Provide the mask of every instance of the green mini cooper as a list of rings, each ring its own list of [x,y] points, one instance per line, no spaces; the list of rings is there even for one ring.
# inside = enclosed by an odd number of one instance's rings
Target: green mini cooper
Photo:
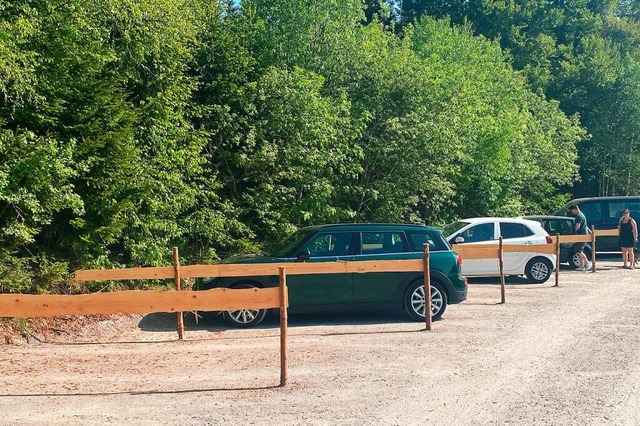
[[[428,243],[430,247],[432,317],[436,319],[442,316],[448,304],[461,302],[466,299],[467,289],[466,279],[461,276],[461,260],[441,235],[441,230],[421,225],[383,224],[341,224],[306,227],[291,235],[280,247],[268,254],[227,258],[221,263],[262,263],[315,262],[418,259],[423,257],[423,244]],[[288,279],[290,313],[389,310],[404,310],[412,319],[425,321],[425,300],[423,274],[419,272],[379,272],[375,273],[346,273],[307,275],[290,275]],[[198,286],[203,290],[222,287],[230,288],[277,287],[278,276],[250,277],[204,279]],[[238,327],[251,327],[261,323],[267,310],[239,310],[221,313],[229,323]]]

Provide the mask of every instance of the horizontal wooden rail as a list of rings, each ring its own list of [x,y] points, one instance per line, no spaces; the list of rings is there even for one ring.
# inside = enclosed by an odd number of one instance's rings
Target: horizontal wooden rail
[[[0,317],[17,317],[21,318],[40,317],[48,317],[69,315],[108,314],[122,313],[126,314],[158,312],[201,311],[224,311],[246,309],[264,309],[280,307],[279,289],[277,287],[262,289],[255,288],[247,289],[229,289],[221,288],[203,291],[126,291],[80,295],[46,295],[0,294]]]
[[[541,253],[546,254],[555,255],[556,251],[556,244],[522,244],[512,245],[506,244],[502,247],[504,252],[516,252],[537,253]]]
[[[497,259],[500,257],[500,253],[499,246],[495,245],[492,247],[479,247],[475,245],[463,246],[465,245],[454,245],[452,249],[464,259]]]
[[[619,234],[619,232],[617,228],[613,228],[615,229],[599,230],[595,230],[594,233],[597,236],[595,237],[606,236],[618,236]]]
[[[562,243],[575,243],[582,242],[586,243],[588,242],[592,242],[592,235],[587,234],[585,235],[560,235],[559,238],[559,242]]]
[[[278,267],[284,266],[287,268],[287,275],[350,273],[403,272],[421,272],[423,268],[423,259],[410,259],[408,260],[362,261],[317,262],[295,263],[233,264],[199,265],[180,266],[181,278],[218,277],[278,276]],[[150,267],[148,268],[134,268],[134,273],[128,273],[133,269],[87,270],[78,270],[75,274],[75,281],[92,281],[167,278],[174,278],[172,267]],[[169,270],[169,274],[165,276],[165,270]]]

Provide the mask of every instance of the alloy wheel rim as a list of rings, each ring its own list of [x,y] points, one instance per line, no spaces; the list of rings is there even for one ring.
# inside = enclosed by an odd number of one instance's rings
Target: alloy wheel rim
[[[230,318],[234,321],[241,324],[247,324],[256,319],[259,313],[259,310],[253,310],[243,309],[245,310],[228,311]]]
[[[416,314],[423,317],[425,316],[425,305],[426,301],[425,295],[424,286],[418,286],[413,292],[411,296],[411,307]],[[442,307],[443,303],[443,297],[440,291],[435,287],[431,287],[431,312],[432,316],[438,313]]]
[[[538,280],[542,280],[546,278],[549,273],[549,270],[547,266],[544,262],[536,262],[536,263],[532,265],[531,272],[532,275],[534,279]]]

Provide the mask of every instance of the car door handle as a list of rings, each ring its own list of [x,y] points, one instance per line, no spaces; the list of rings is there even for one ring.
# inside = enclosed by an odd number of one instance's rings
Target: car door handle
[[[525,241],[525,242],[524,244],[528,245],[532,245],[533,243],[533,241]]]

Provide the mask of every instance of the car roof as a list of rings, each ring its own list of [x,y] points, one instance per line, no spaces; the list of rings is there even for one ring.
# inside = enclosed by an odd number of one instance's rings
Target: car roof
[[[583,202],[590,201],[601,201],[599,200],[606,201],[617,200],[621,201],[630,200],[640,200],[640,196],[608,196],[606,197],[589,197],[574,199],[565,204],[566,206],[574,204],[579,204]]]
[[[428,230],[441,232],[441,228],[430,227],[423,224],[409,224],[387,223],[345,223],[341,224],[331,224],[310,226],[302,228],[302,230],[329,230],[352,231],[360,231],[364,230],[371,231],[398,230]]]
[[[526,215],[528,216],[523,216],[523,219],[535,220],[539,219],[548,220],[564,220],[575,221],[575,218],[567,216],[549,215]]]
[[[477,217],[473,218],[460,219],[460,222],[474,223],[491,222],[499,221],[504,222],[521,223],[534,224],[539,225],[539,223],[535,221],[529,219],[523,218],[518,218],[496,217]]]

